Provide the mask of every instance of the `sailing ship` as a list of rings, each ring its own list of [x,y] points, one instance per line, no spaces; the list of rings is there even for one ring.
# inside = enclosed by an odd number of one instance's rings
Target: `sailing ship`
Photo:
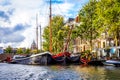
[[[54,58],[53,60],[52,56],[50,52],[42,52],[44,53],[40,53],[29,56],[18,56],[20,55],[17,56],[15,55],[12,60],[13,61],[8,62],[10,63],[17,64],[24,64],[31,65],[29,64],[36,65],[50,65],[55,63]]]
[[[76,55],[72,56],[70,52],[67,51],[68,45],[70,41],[70,36],[72,32],[72,30],[74,26],[72,25],[68,33],[67,39],[65,45],[63,49],[63,52],[57,54],[52,57],[54,58],[56,62],[60,64],[60,63],[65,64],[70,64],[73,63],[71,64],[75,63],[79,63],[80,64],[81,63],[80,59],[80,55]]]
[[[36,37],[37,47],[36,45],[37,49],[37,54],[34,54],[30,56],[25,56],[19,57],[21,56],[13,58],[9,63],[13,63],[22,64],[36,64],[45,65],[54,64],[55,62],[55,60],[53,58],[51,53],[50,54],[51,51],[50,49],[50,52],[48,52],[38,53],[38,25],[37,21],[38,23],[37,19],[38,21],[37,16],[36,14]],[[51,0],[50,1],[50,25],[51,23]],[[51,35],[51,30],[50,33]],[[52,43],[51,42],[51,44],[52,44]],[[52,48],[51,47],[51,49],[52,49]],[[16,56],[16,55],[15,54],[15,56]]]
[[[59,53],[55,55],[52,55],[52,31],[51,24],[51,20],[52,14],[51,16],[52,13],[51,8],[52,10],[51,6],[52,2],[51,4],[51,0],[50,1],[50,9],[49,7],[50,11],[50,17],[49,15],[50,23],[50,28],[49,26],[50,36],[49,34],[50,38],[50,42],[49,51],[51,52],[45,52],[36,54],[29,56],[16,57],[12,59],[13,60],[9,63],[25,64],[36,64],[43,65],[58,64],[62,64],[60,63],[65,64],[76,63],[80,63],[80,56],[79,55],[75,56],[71,56],[71,53],[67,52],[67,48],[70,40],[70,36],[73,28],[73,25],[71,28],[68,34],[68,38],[65,46],[63,52]],[[37,25],[36,30],[36,36],[38,36],[38,31],[37,33],[38,29],[38,25]],[[37,52],[38,50],[38,37],[36,38],[37,42]],[[37,21],[37,17],[36,20]],[[37,24],[37,22],[35,23]]]
[[[81,63],[80,59],[80,55],[76,55],[72,56],[71,53],[67,52],[60,52],[62,53],[58,53],[58,54],[53,56],[54,61],[55,59],[56,64],[64,64],[62,65],[71,64],[80,64]]]

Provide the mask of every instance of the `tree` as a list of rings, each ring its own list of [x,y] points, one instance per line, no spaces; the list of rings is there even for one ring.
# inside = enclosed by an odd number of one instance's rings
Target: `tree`
[[[64,21],[62,16],[54,16],[52,20],[52,26],[51,24],[52,30],[52,43],[53,53],[56,53],[61,52],[64,46],[63,45],[64,41],[64,37],[68,34],[65,34],[64,26],[65,27],[64,25]],[[43,36],[44,40],[43,47],[46,52],[46,50],[49,51],[49,42],[50,44],[49,35],[49,26],[47,26],[44,30]]]
[[[22,54],[23,52],[22,48],[18,48],[17,50],[17,54]]]
[[[12,53],[12,47],[10,46],[8,46],[5,51],[7,52],[5,53]]]
[[[30,52],[34,54],[36,54],[38,52],[37,49],[32,50]]]
[[[89,41],[90,47],[92,51],[92,46],[93,48],[92,43],[93,45],[92,40],[93,40],[97,38],[98,36],[98,31],[97,33],[98,27],[97,28],[96,24],[94,24],[94,23],[96,16],[96,12],[95,14],[96,10],[96,6],[97,2],[96,0],[91,0],[80,10],[79,15],[81,19],[80,21],[83,23],[78,27],[78,32],[76,33],[80,33],[78,35],[82,38],[87,41]]]
[[[49,44],[50,46],[49,42],[50,44],[49,37],[49,27],[47,25],[44,29],[43,34],[44,42],[43,43],[43,47],[44,51],[49,51]]]
[[[30,54],[30,50],[31,49],[27,48],[24,53],[26,54]]]
[[[116,46],[118,46],[118,39],[119,41],[119,45],[120,43],[120,1],[118,0],[100,0],[99,2],[98,0],[97,9],[97,15],[99,16],[98,19],[102,21],[100,22],[104,25],[102,26],[101,27],[102,32],[107,32],[109,36],[113,37],[116,43]]]

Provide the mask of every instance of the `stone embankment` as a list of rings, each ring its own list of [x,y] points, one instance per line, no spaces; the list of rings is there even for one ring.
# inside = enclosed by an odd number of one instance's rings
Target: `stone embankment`
[[[0,54],[0,61],[4,61],[7,57],[13,57],[13,55],[11,54],[4,53],[6,54]]]

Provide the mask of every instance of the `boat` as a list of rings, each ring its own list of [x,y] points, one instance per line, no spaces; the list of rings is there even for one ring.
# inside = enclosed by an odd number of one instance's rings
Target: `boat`
[[[104,64],[102,63],[106,61],[104,60],[95,59],[91,58],[81,57],[80,59],[82,63],[82,64],[95,66],[103,66]]]
[[[79,55],[75,55],[73,56],[68,52],[61,52],[61,53],[54,55],[53,56],[54,61],[55,59],[56,64],[65,64],[63,65],[70,64],[79,64],[80,62],[80,56]]]
[[[72,57],[72,54],[69,58],[70,62],[74,64],[74,63],[77,64],[75,63],[81,64],[82,62],[80,60],[80,55],[73,55]]]
[[[19,64],[25,64],[30,65],[28,64],[35,65],[50,65],[55,63],[54,58],[53,60],[52,56],[50,52],[42,52],[44,53],[40,53],[29,56],[17,56],[15,55],[10,63]]]
[[[104,62],[103,63],[103,64],[109,66],[107,65],[112,66],[117,66],[115,67],[120,66],[120,60],[118,59],[110,59],[112,60],[107,60]]]
[[[71,56],[71,55],[68,51],[67,53],[67,48],[70,40],[70,36],[72,32],[73,26],[71,27],[69,32],[67,38],[66,44],[63,49],[63,52],[59,53],[55,55],[52,55],[53,51],[52,53],[52,36],[51,23],[52,19],[51,21],[52,14],[51,16],[51,8],[52,10],[51,5],[51,0],[50,1],[50,17],[49,15],[50,23],[50,28],[49,26],[50,32],[50,36],[49,34],[50,38],[50,42],[49,49],[50,52],[38,53],[34,55],[32,55],[28,57],[22,57],[17,59],[13,59],[11,62],[11,63],[26,64],[37,64],[44,65],[55,64],[59,64],[63,63],[64,64],[79,63],[80,61],[80,56]],[[36,37],[37,47],[37,51],[38,49],[38,25],[37,25],[36,30],[36,36],[37,38]],[[37,16],[36,19],[37,20]],[[36,25],[37,23],[36,21]]]
[[[30,64],[30,57],[25,56],[21,55],[14,55],[10,62],[7,63],[18,64]]]
[[[32,55],[27,57],[28,56],[18,57],[20,58],[16,57],[14,60],[14,57],[10,63],[23,64],[33,64],[46,65],[54,64],[55,62],[53,58],[52,57],[52,53],[51,49],[50,52],[48,52],[38,53],[38,18],[37,20],[38,16],[36,14],[36,40],[37,44],[36,48],[37,50],[37,54]],[[50,24],[51,26],[51,0],[50,1]],[[50,44],[52,44],[51,41]],[[50,33],[51,35],[51,30]],[[52,27],[50,27],[50,28],[51,28]]]
[[[63,50],[63,52],[61,52],[55,55],[53,55],[53,59],[58,63],[56,64],[76,64],[77,62],[77,64],[81,63],[80,59],[80,55],[75,55],[71,54],[68,50],[68,46],[70,41],[70,37],[74,26],[72,25],[70,28],[69,32],[68,33],[67,37]],[[71,23],[75,21],[71,20],[69,20],[70,23],[71,21]]]
[[[28,56],[18,55],[14,55],[12,59],[9,63],[15,64],[19,64],[34,65],[51,65],[58,64],[62,64],[66,65],[67,64],[71,64],[80,63],[80,56],[70,56],[70,53],[68,52],[60,53],[55,55],[51,55],[51,53],[49,52],[45,52],[41,53],[35,54]]]

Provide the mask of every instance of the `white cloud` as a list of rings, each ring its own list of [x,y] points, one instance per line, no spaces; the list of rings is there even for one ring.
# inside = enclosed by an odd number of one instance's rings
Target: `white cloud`
[[[1,5],[0,6],[0,10],[5,12],[7,13],[9,17],[9,21],[6,21],[6,22],[1,19],[0,18],[0,22],[1,26],[0,27],[6,27],[13,28],[18,24],[29,25],[29,28],[28,26],[24,26],[28,28],[24,28],[26,29],[18,32],[20,33],[17,33],[25,37],[26,38],[22,41],[24,42],[13,43],[9,43],[5,44],[8,45],[20,47],[30,47],[31,43],[32,43],[33,39],[36,39],[35,32],[36,34],[35,30],[36,26],[36,14],[38,14],[38,24],[41,24],[42,26],[42,28],[46,26],[47,25],[49,21],[48,17],[49,13],[49,4],[45,2],[49,0],[9,0],[9,2],[10,4],[5,6]],[[65,3],[57,4],[57,3],[52,5],[52,10],[53,8],[52,13],[55,14],[59,14],[65,16],[63,17],[73,16],[71,12],[70,14],[69,11],[76,5],[69,2],[68,4],[68,1],[70,0],[66,0],[66,1],[63,2]],[[13,14],[12,15],[8,14],[8,12],[9,10],[13,10]],[[0,1],[1,4],[4,0],[1,0],[3,1]]]

